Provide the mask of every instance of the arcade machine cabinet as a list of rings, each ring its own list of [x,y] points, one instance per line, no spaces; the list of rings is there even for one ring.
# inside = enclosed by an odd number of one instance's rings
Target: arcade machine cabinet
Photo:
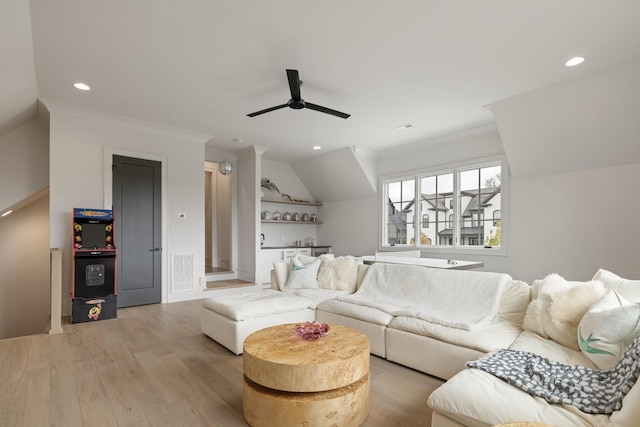
[[[117,317],[117,297],[115,283],[116,250],[113,238],[113,230],[114,218],[112,210],[73,208],[73,255],[71,304],[72,308],[71,323],[89,322]]]

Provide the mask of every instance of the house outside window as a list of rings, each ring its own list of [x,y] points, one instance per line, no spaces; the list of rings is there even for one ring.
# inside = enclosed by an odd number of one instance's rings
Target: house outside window
[[[428,172],[382,181],[382,186],[386,199],[383,221],[385,225],[382,246],[404,245],[422,247],[432,250],[446,249],[453,250],[472,248],[488,250],[502,248],[502,210],[503,190],[507,179],[503,175],[503,159],[476,165],[468,164],[432,173]]]

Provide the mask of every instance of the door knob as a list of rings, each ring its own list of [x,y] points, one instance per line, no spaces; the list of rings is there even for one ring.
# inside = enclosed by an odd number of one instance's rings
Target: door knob
[[[161,251],[161,248],[152,248],[154,249],[149,249],[149,251],[157,252]]]

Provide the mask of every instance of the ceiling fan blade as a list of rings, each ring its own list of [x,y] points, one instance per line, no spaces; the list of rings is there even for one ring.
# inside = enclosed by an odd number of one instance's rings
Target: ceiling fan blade
[[[249,117],[253,117],[266,113],[280,109],[288,106],[288,104],[284,104],[280,105],[269,108],[255,112],[246,115]]]
[[[301,99],[300,83],[298,70],[287,69],[286,71],[290,88],[291,98],[296,101]]]
[[[307,102],[305,102],[305,107],[314,110],[346,119],[350,117],[350,114],[348,114],[335,110]]]

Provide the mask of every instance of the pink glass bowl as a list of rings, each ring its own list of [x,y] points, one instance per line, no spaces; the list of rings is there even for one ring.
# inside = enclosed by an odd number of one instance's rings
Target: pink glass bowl
[[[330,329],[329,325],[325,323],[319,323],[314,321],[312,322],[307,322],[303,325],[298,324],[294,328],[294,333],[298,336],[306,340],[315,340],[325,336],[329,333]]]

